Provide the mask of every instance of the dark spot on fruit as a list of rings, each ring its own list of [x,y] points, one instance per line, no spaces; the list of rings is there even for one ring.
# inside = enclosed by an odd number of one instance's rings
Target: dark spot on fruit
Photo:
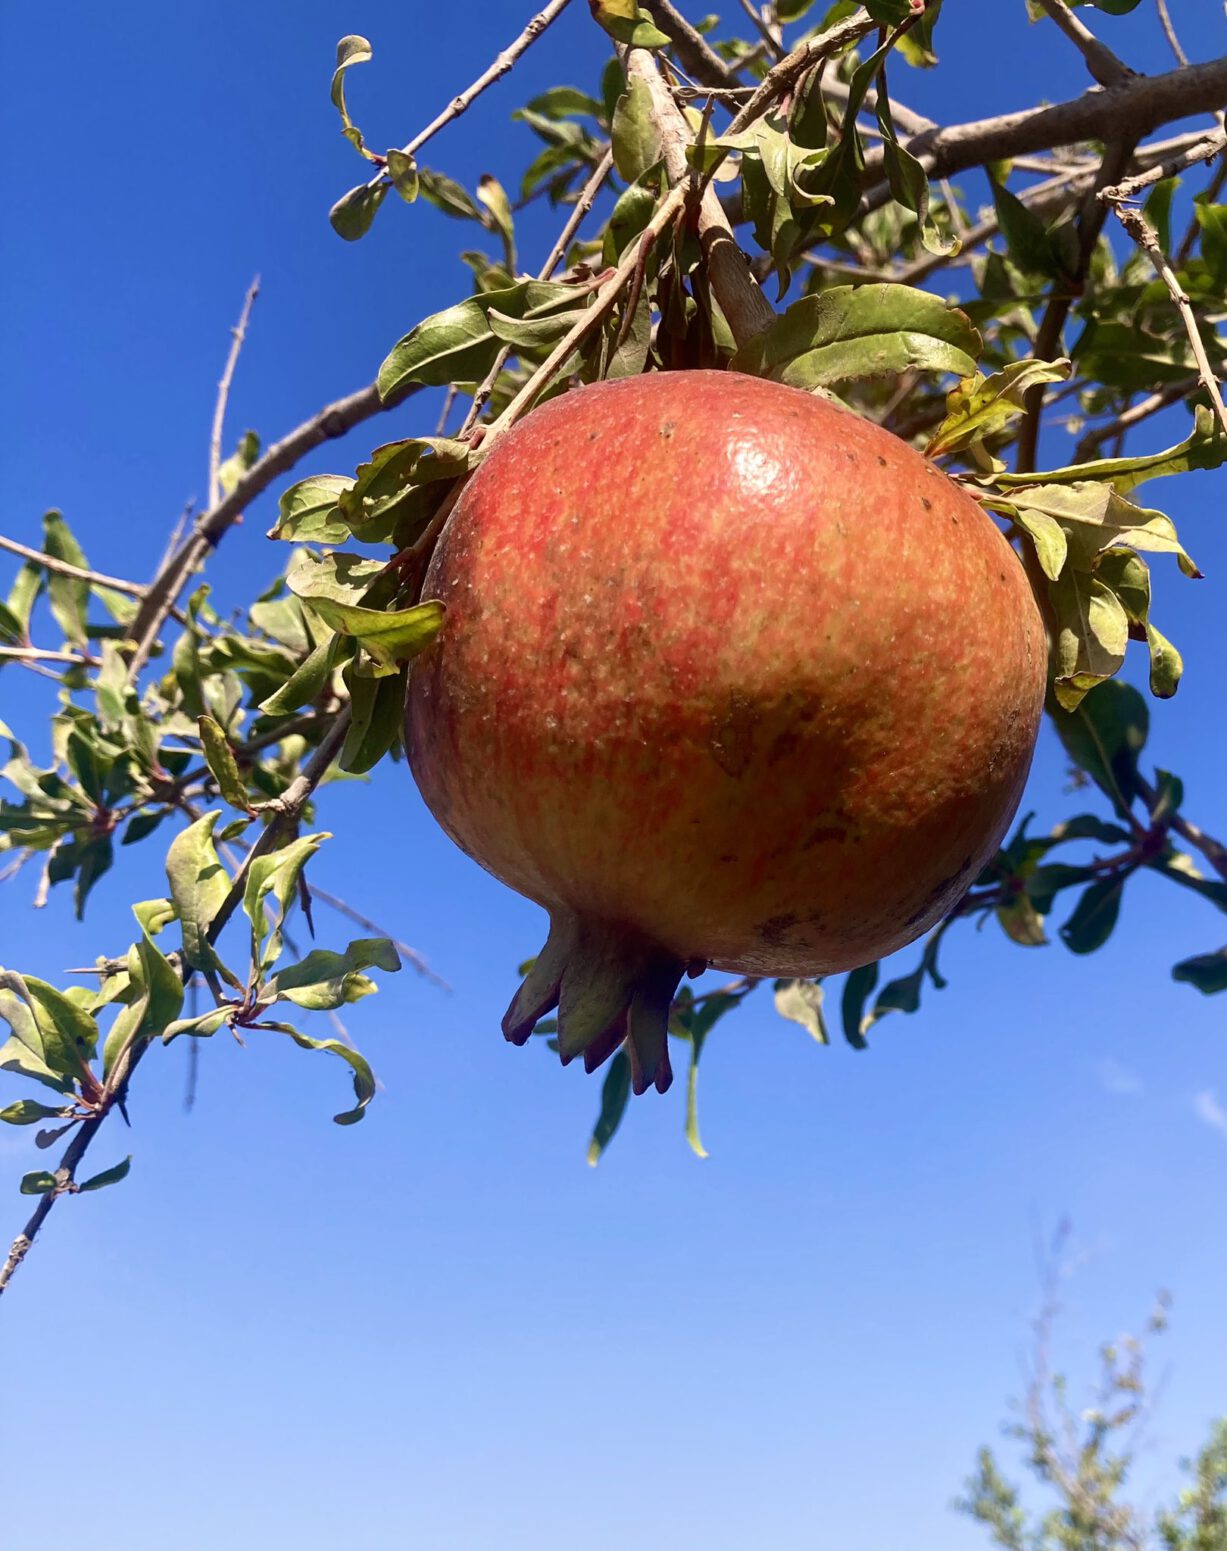
[[[798,924],[798,916],[790,913],[770,918],[760,923],[757,927],[757,932],[766,943],[773,945],[779,944],[788,930]]]
[[[932,508],[932,502],[927,498],[922,497],[921,502],[923,509],[930,512]]]
[[[848,461],[853,464],[856,464],[858,460],[854,452],[846,450],[845,455]]]
[[[880,466],[885,467],[887,464],[887,459],[882,454],[877,455],[877,460]]]
[[[713,724],[710,742],[711,757],[725,773],[735,778],[743,774],[752,759],[754,734],[760,715],[751,702],[736,694],[730,696],[727,711],[720,721]]]
[[[595,428],[588,433],[588,439],[590,442],[594,442],[598,440],[601,432]]]
[[[840,843],[847,839],[848,833],[846,826],[835,824],[818,825],[807,837],[803,844],[803,849],[809,849],[821,843],[830,841]]]
[[[663,423],[660,429],[660,434],[663,439],[671,439],[675,432],[676,426],[676,422],[671,420]]]
[[[797,748],[799,741],[798,735],[791,731],[787,731],[777,736],[773,743],[768,756],[768,764],[774,764],[790,756]]]

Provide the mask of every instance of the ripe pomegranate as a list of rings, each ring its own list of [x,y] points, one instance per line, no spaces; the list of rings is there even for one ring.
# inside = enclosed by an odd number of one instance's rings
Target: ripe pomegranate
[[[440,637],[411,667],[405,742],[420,792],[447,833],[491,873],[549,910],[550,937],[508,1010],[503,1032],[518,1044],[555,1005],[563,1063],[582,1053],[590,1071],[627,1040],[635,1091],[668,1087],[667,1016],[682,971],[706,965],[757,976],[813,976],[860,966],[909,943],[951,909],[997,846],[1020,798],[1036,738],[1045,682],[1046,634],[1022,568],[999,530],[972,498],[898,438],[819,397],[742,374],[685,370],[584,387],[547,402],[497,444],[461,496],[431,561],[423,594],[448,606]]]

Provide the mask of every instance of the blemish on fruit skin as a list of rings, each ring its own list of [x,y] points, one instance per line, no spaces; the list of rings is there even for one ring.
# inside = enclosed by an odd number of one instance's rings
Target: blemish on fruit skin
[[[672,420],[663,422],[660,428],[660,437],[667,440],[672,438],[676,429],[676,422]]]
[[[927,497],[921,497],[921,505],[925,511],[932,511],[932,503]]]

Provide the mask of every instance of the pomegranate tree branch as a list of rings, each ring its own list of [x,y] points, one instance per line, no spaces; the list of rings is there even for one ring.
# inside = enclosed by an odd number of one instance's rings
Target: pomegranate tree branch
[[[539,13],[535,14],[517,37],[470,86],[454,97],[445,109],[401,149],[404,155],[413,156],[440,131],[464,113],[478,97],[510,71],[521,56],[545,31],[569,4],[571,0],[550,0]],[[372,187],[389,180],[383,168],[366,185]]]
[[[401,403],[419,388],[415,383],[383,401],[375,383],[328,405],[272,446],[256,461],[234,488],[192,525],[189,534],[166,559],[147,589],[140,608],[128,631],[128,639],[136,644],[129,673],[134,679],[149,657],[160,630],[192,573],[254,498],[323,442],[342,436],[358,424]]]
[[[218,387],[211,432],[209,456],[209,505],[216,506],[221,496],[220,469],[225,414],[234,374],[254,303],[259,293],[259,277],[255,276],[247,291],[238,323],[232,330],[232,342]]]
[[[42,568],[55,573],[101,586],[139,598],[145,596],[146,588],[138,584],[72,564],[0,534],[0,548],[30,561]]]
[[[60,662],[92,667],[100,666],[100,659],[87,653],[64,649],[43,649],[30,646],[0,646],[0,661],[9,660],[25,663]]]
[[[1069,8],[1063,0],[1038,0],[1045,12],[1080,51],[1091,75],[1101,86],[1110,87],[1134,76],[1134,72],[1120,60],[1110,48],[1099,40]]]
[[[90,1115],[84,1119],[66,1149],[55,1172],[56,1187],[42,1195],[27,1224],[14,1240],[0,1273],[0,1296],[25,1258],[56,1200],[62,1195],[77,1193],[76,1172],[111,1110],[122,1100],[132,1075],[152,1041],[152,1037],[136,1035],[117,1053],[94,1101]],[[348,706],[340,714],[303,771],[282,796],[265,806],[274,813],[271,821],[250,850],[206,933],[208,942],[215,943],[243,896],[247,877],[254,859],[278,848],[283,837],[292,832],[303,809],[340,750],[349,727],[350,713]],[[185,982],[192,973],[190,966],[180,965],[180,973]]]
[[[1091,140],[1116,140],[1124,131],[1135,140],[1165,123],[1201,113],[1216,113],[1227,105],[1227,56],[1155,76],[1136,76],[1107,89],[1096,88],[1066,102],[930,130],[907,139],[907,149],[921,160],[932,177],[947,176],[987,162]]]
[[[853,15],[816,36],[802,42],[768,72],[756,90],[734,117],[726,132],[730,137],[738,134],[762,116],[816,64],[859,40],[875,29],[877,25],[862,8]]]
[[[698,210],[698,230],[713,293],[739,347],[768,327],[776,316],[754,277],[738,245],[714,187],[709,182],[701,197]],[[653,55],[645,49],[631,48],[626,55],[627,83],[640,82],[649,94],[652,120],[659,135],[668,178],[676,188],[691,177],[686,152],[693,138],[690,126],[674,100]]]
[[[1133,198],[1143,189],[1156,182],[1174,175],[1201,161],[1208,162],[1227,147],[1227,130],[1221,128],[1201,136],[1159,163],[1110,187],[1101,189],[1098,197],[1102,200],[1117,203]]]
[[[1049,298],[1032,346],[1035,357],[1050,361],[1059,350],[1062,331],[1076,295],[1086,277],[1094,250],[1106,219],[1106,206],[1088,189],[1078,224],[1078,256],[1070,282],[1054,289]],[[1046,387],[1041,383],[1024,395],[1025,412],[1019,432],[1016,467],[1020,472],[1034,469]],[[1135,152],[1136,140],[1109,144],[1095,181],[1101,187],[1119,177]]]
[[[714,51],[703,36],[677,9],[669,0],[642,0],[643,6],[659,29],[670,38],[677,59],[682,67],[693,80],[704,85],[737,89],[740,84],[736,71]]]
[[[1197,368],[1199,381],[1207,393],[1221,427],[1227,434],[1227,411],[1218,380],[1210,364],[1205,345],[1189,298],[1163,252],[1154,228],[1140,211],[1115,204],[1116,213],[1126,231],[1147,255],[1179,311]]]
[[[613,165],[612,149],[608,147],[581,191],[570,215],[537,277],[542,283],[550,279],[587,214],[591,209],[601,185],[609,175]],[[500,350],[484,379],[475,392],[473,402],[457,435],[462,440],[475,424],[488,400],[512,350],[511,346],[505,345]]]
[[[1199,386],[1199,377],[1193,376],[1181,381],[1169,384],[1135,404],[1130,406],[1103,425],[1087,431],[1078,442],[1074,458],[1075,463],[1085,461],[1093,457],[1104,443],[1125,432],[1167,407],[1181,401]]]

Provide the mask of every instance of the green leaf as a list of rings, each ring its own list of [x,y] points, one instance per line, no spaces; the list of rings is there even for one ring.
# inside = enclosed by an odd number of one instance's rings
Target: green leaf
[[[404,609],[382,610],[363,606],[360,602],[383,567],[360,556],[338,553],[319,556],[305,551],[287,574],[287,586],[336,631],[356,638],[378,664],[392,671],[427,647],[440,630],[446,610],[441,602],[433,600]]]
[[[375,677],[360,673],[352,664],[345,674],[351,702],[351,724],[338,760],[340,768],[352,774],[363,774],[375,766],[399,741],[401,734],[407,676],[407,667],[396,675]]]
[[[381,542],[392,537],[398,544],[406,542],[400,526],[415,499],[423,494],[423,486],[442,486],[475,468],[476,455],[468,442],[444,437],[420,437],[403,439],[374,448],[368,460],[359,465],[354,479],[338,500],[339,516],[363,542]],[[442,496],[441,489],[436,499],[421,505],[420,511],[431,516]]]
[[[424,167],[419,167],[418,172],[420,195],[443,213],[453,218],[482,221],[482,211],[463,186],[445,175]]]
[[[909,368],[949,372],[968,378],[973,372],[983,342],[963,312],[947,307],[939,298],[905,285],[871,284],[858,287],[842,286],[796,301],[768,329],[740,349],[730,363],[733,368],[809,390],[856,378],[895,374]]]
[[[54,1175],[46,1171],[34,1171],[25,1174],[22,1178],[20,1185],[20,1192],[24,1195],[39,1195],[49,1193],[57,1189],[57,1181]]]
[[[507,268],[514,272],[517,266],[514,232],[514,220],[511,202],[501,183],[490,174],[485,174],[479,179],[476,189],[477,200],[488,210],[494,228],[503,240]]]
[[[278,959],[282,946],[282,927],[285,915],[305,864],[325,840],[332,838],[328,832],[298,838],[276,851],[256,857],[249,867],[244,891],[243,908],[252,926],[252,965],[263,973]],[[272,891],[280,912],[278,922],[270,934],[264,901]]]
[[[699,1061],[704,1042],[703,1038],[691,1038],[690,1043],[690,1054],[687,1083],[686,1116],[684,1130],[684,1136],[693,1153],[700,1159],[706,1159],[709,1155],[702,1142],[699,1127],[697,1103],[697,1088]]]
[[[230,880],[217,854],[212,836],[221,811],[214,811],[206,814],[176,836],[167,852],[166,870],[176,915],[181,923],[184,959],[190,967],[212,972],[222,970],[221,963],[207,936],[210,925],[229,893]]]
[[[36,977],[0,970],[0,1015],[9,1022],[15,1036],[29,1047],[52,1071],[69,1080],[76,1080],[85,1074],[97,1051],[98,1028],[94,1019],[73,1000],[52,986]],[[25,1003],[36,1031],[36,1039],[30,1040],[30,1025],[11,1004],[13,997]]]
[[[312,702],[322,693],[329,680],[339,655],[340,638],[334,635],[313,649],[287,681],[258,705],[261,711],[270,715],[284,715]]]
[[[1048,940],[1045,933],[1042,916],[1027,893],[1023,892],[1014,895],[997,906],[994,913],[998,922],[1008,937],[1018,945],[1029,947],[1045,946]]]
[[[1085,572],[1068,569],[1049,587],[1058,627],[1052,653],[1055,670],[1053,686],[1057,701],[1066,712],[1075,710],[1088,691],[1117,673],[1124,660],[1129,631],[1128,618],[1119,599],[1100,579]]]
[[[1048,362],[1027,358],[1008,363],[1003,369],[986,378],[978,373],[959,382],[947,395],[947,415],[925,449],[927,456],[934,457],[963,449],[1001,431],[1011,420],[1024,412],[1026,394],[1034,386],[1068,379],[1071,363],[1066,359]]]
[[[218,471],[218,480],[223,493],[227,495],[232,493],[248,470],[252,468],[260,454],[260,438],[256,432],[249,429],[241,436],[234,453],[220,464]]]
[[[1195,428],[1186,440],[1160,452],[1132,457],[1094,460],[1060,469],[1028,474],[997,473],[985,482],[1002,491],[1025,485],[1095,481],[1106,482],[1122,496],[1148,479],[1175,475],[1191,471],[1217,468],[1227,461],[1227,437],[1209,408],[1199,405],[1195,410]]]
[[[372,225],[374,218],[388,191],[390,185],[383,182],[374,182],[355,186],[346,192],[329,210],[329,220],[335,232],[345,240],[354,241],[365,235]]]
[[[645,81],[637,77],[628,83],[615,108],[612,124],[612,146],[615,166],[619,174],[629,183],[641,177],[660,162],[663,152],[661,137],[654,114],[651,91]]]
[[[1037,512],[1055,519],[1065,528],[1082,560],[1092,563],[1111,547],[1120,546],[1175,555],[1185,576],[1198,577],[1202,574],[1181,546],[1172,520],[1160,511],[1142,507],[1127,499],[1106,482],[1073,481],[1010,489],[1008,505],[1020,512]]]
[[[521,318],[530,311],[560,302],[567,307],[582,303],[583,295],[559,283],[523,281],[471,297],[423,320],[395,345],[379,369],[377,384],[381,398],[385,401],[410,383],[438,386],[477,382],[485,375],[498,352],[499,341],[490,328],[487,313],[493,308],[506,317]]]
[[[186,1034],[196,1037],[208,1037],[235,1018],[236,1008],[229,1006],[214,1007],[205,1013],[169,1023],[163,1031],[163,1043],[168,1044],[179,1035]]]
[[[124,1160],[108,1169],[96,1174],[77,1186],[77,1193],[83,1193],[104,1188],[120,1181],[126,1177],[130,1170],[132,1155],[128,1155]]]
[[[784,1018],[799,1024],[820,1044],[829,1045],[829,1036],[823,1014],[824,993],[819,979],[779,979],[774,984],[774,1004],[776,1012]]]
[[[276,1022],[262,1022],[255,1026],[287,1034],[300,1048],[333,1053],[352,1067],[356,1103],[354,1108],[333,1117],[336,1123],[344,1125],[352,1124],[362,1119],[366,1108],[376,1090],[375,1080],[369,1064],[359,1053],[339,1041],[330,1039],[315,1039],[305,1035],[288,1025]]]
[[[28,1099],[24,1099],[15,1102],[0,1110],[0,1122],[23,1126],[37,1123],[44,1119],[64,1118],[72,1114],[71,1107],[54,1108]]]
[[[634,0],[588,0],[594,18],[616,41],[634,46],[653,49],[666,48],[670,42],[669,37],[655,26],[647,12]]]
[[[619,1048],[612,1058],[603,1084],[600,1110],[587,1153],[587,1163],[595,1167],[622,1120],[629,1099],[631,1083],[630,1063],[624,1048]]]
[[[1227,205],[1210,203],[1200,196],[1194,202],[1194,209],[1200,232],[1200,251],[1214,285],[1220,292],[1227,286]]]
[[[841,999],[841,1018],[844,1035],[849,1044],[858,1049],[866,1048],[863,1030],[864,1010],[867,999],[876,987],[879,977],[879,964],[875,962],[851,971],[846,978]]]
[[[338,40],[336,55],[336,65],[331,84],[331,101],[338,111],[342,122],[342,133],[364,157],[371,161],[378,160],[366,149],[361,131],[353,124],[346,105],[344,87],[344,77],[347,69],[356,64],[369,61],[372,57],[371,45],[367,39],[358,35],[349,35]]]
[[[1144,697],[1134,687],[1117,679],[1097,686],[1072,712],[1050,704],[1047,710],[1069,758],[1092,778],[1124,818],[1136,791],[1138,757],[1148,738],[1149,711]]]
[[[268,533],[268,537],[281,540],[330,544],[343,542],[349,538],[349,527],[338,513],[339,497],[353,486],[353,479],[335,475],[319,475],[300,481],[284,492],[280,499],[278,521]]]
[[[1227,990],[1227,947],[1212,953],[1190,957],[1173,966],[1172,975],[1174,980],[1190,984],[1204,994],[1214,994]]]
[[[1075,274],[1065,244],[1057,234],[1046,226],[1040,216],[1000,183],[989,177],[1000,229],[1012,261],[1024,272],[1067,284],[1074,280]]]
[[[1103,879],[1090,885],[1081,896],[1072,915],[1060,929],[1060,936],[1071,952],[1087,955],[1102,946],[1108,939],[1118,919],[1124,879],[1118,877]]]
[[[87,615],[89,599],[89,583],[53,571],[48,577],[47,590],[52,614],[67,640],[78,646],[87,645]],[[54,558],[85,569],[88,563],[82,550],[60,512],[53,510],[44,515],[43,550]]]
[[[211,716],[202,715],[197,723],[205,760],[224,800],[237,809],[250,813],[252,807],[232,749],[221,726]]]
[[[397,148],[389,148],[386,154],[386,170],[396,191],[405,202],[411,204],[416,201],[421,188],[421,182],[418,168],[414,157]]]
[[[394,945],[386,938],[356,940],[350,943],[342,954],[316,949],[298,963],[281,971],[269,981],[266,990],[278,1000],[288,1001],[310,1010],[329,1010],[356,999],[356,994],[367,995],[376,988],[361,972],[373,966],[389,973],[400,971],[401,962]]]
[[[1086,839],[1094,839],[1106,844],[1120,844],[1128,842],[1130,838],[1129,832],[1119,826],[1108,823],[1091,814],[1082,814],[1055,826],[1051,833],[1054,841]]]

